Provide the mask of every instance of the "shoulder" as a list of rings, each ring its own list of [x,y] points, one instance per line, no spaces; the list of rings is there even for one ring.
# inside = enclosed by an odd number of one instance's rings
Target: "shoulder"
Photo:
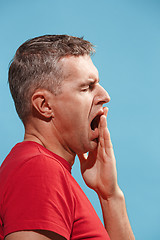
[[[44,150],[44,152],[32,146],[30,149],[28,146],[20,150],[15,149],[10,156],[8,167],[10,170],[12,165],[15,169],[11,171],[6,184],[3,187],[3,195],[1,190],[0,194],[1,206],[1,212],[0,214],[7,224],[4,231],[6,235],[11,232],[19,231],[27,229],[43,229],[52,231],[64,236],[69,236],[70,230],[71,232],[74,215],[74,201],[70,183],[70,174],[69,172],[57,157]],[[11,164],[12,160],[16,162],[15,164]],[[7,171],[5,171],[5,175],[7,176]]]
[[[66,165],[68,164],[66,160],[62,159],[62,158],[46,149],[42,146],[41,145],[34,142],[21,142],[23,143],[19,143],[13,148],[4,161],[1,167],[1,175],[3,175],[2,173],[6,174],[8,176],[7,178],[12,175],[15,176],[15,171],[17,176],[19,173],[27,171],[28,174],[31,175],[39,174],[39,171],[47,172],[48,173],[52,173],[53,169],[55,171],[59,171],[64,173],[67,169]]]
[[[29,192],[33,192],[38,191],[38,195],[50,193],[51,195],[55,191],[61,191],[65,194],[66,191],[71,194],[70,185],[70,181],[71,175],[59,157],[51,153],[44,148],[40,147],[40,145],[35,143],[25,143],[21,143],[16,146],[12,150],[2,167],[2,170],[0,174],[1,179],[3,182],[3,190],[1,189],[1,195],[5,196],[7,191],[12,192],[17,192],[18,196],[22,192],[24,196]]]

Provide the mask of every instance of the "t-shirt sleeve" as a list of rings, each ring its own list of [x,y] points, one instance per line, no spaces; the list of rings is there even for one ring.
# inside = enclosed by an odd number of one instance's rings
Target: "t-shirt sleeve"
[[[3,208],[4,226],[4,236],[12,232],[23,230],[31,230],[40,229],[47,230],[55,232],[59,234],[69,240],[71,232],[73,221],[73,215],[74,209],[72,196],[69,184],[68,183],[67,170],[60,163],[53,159],[42,155],[40,155],[33,158],[22,164],[19,168],[10,179],[4,198]]]

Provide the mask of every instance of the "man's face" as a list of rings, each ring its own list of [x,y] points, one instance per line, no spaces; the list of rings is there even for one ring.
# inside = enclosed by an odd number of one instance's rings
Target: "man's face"
[[[52,119],[54,128],[54,134],[63,146],[67,150],[77,154],[86,152],[94,150],[96,148],[98,140],[99,132],[98,133],[99,116],[103,114],[103,109],[102,105],[107,102],[109,102],[110,98],[108,94],[102,87],[99,83],[99,79],[98,72],[96,68],[93,64],[91,59],[88,55],[76,57],[72,56],[61,59],[62,66],[63,68],[63,72],[66,77],[62,82],[62,93],[58,95],[53,97],[53,104],[54,118]]]

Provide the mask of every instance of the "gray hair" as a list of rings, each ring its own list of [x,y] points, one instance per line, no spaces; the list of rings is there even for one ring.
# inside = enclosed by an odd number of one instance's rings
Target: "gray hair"
[[[15,104],[16,110],[21,120],[24,122],[29,115],[31,110],[31,98],[36,89],[43,88],[51,92],[56,95],[60,93],[60,89],[61,83],[64,78],[63,67],[59,60],[66,56],[75,56],[92,55],[95,51],[92,44],[82,38],[75,37],[66,35],[45,35],[28,40],[19,47],[13,59],[10,64],[9,70],[9,74],[8,78],[10,90]]]

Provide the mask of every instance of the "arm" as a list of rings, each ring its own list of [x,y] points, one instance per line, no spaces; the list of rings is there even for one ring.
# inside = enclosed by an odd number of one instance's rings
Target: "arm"
[[[115,159],[112,145],[109,132],[107,126],[106,118],[108,109],[104,107],[104,115],[101,116],[99,126],[99,140],[97,148],[92,152],[90,152],[88,156],[84,155],[78,155],[81,163],[81,170],[84,180],[89,187],[96,191],[99,197],[102,209],[104,219],[104,223],[107,231],[111,239],[112,240],[133,240],[135,239],[131,228],[126,209],[124,196],[118,185],[117,180],[116,162]]]
[[[5,237],[5,240],[23,240],[21,239],[26,240],[51,240],[49,239],[56,240],[65,240],[67,239],[53,232],[44,230],[37,230],[35,231],[23,231],[15,232],[10,234]]]
[[[111,239],[116,240],[122,240],[120,239],[127,240],[133,240],[135,239],[131,228],[127,214],[125,203],[125,200],[123,194],[120,189],[120,191],[116,193],[115,194],[115,195],[107,199],[102,199],[104,198],[99,197],[101,203],[105,226]]]

